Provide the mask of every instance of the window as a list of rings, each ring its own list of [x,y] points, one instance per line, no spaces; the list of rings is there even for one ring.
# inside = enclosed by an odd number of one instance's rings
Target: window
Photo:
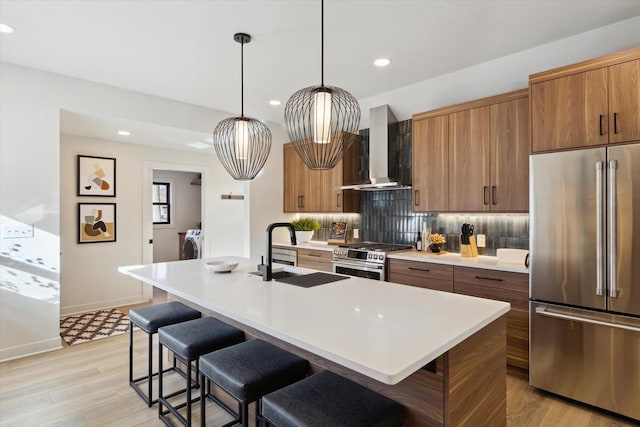
[[[171,209],[170,202],[170,183],[166,182],[153,182],[153,193],[152,197],[153,205],[153,224],[170,224],[171,220],[170,213]]]

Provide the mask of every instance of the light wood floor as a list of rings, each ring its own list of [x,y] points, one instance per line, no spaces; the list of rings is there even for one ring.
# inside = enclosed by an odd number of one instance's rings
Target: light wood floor
[[[0,426],[163,426],[157,417],[157,407],[148,408],[128,385],[128,334],[71,346],[66,346],[60,350],[6,362],[0,364]],[[629,420],[530,388],[525,379],[507,376],[507,426],[627,426],[636,425]],[[146,335],[137,330],[134,334],[135,359],[137,363],[135,375],[141,375],[145,372],[146,348]],[[227,414],[208,404],[207,420],[209,425],[220,425],[230,419]],[[184,384],[182,378],[173,374],[168,386]],[[198,421],[197,409],[194,413],[194,421]]]

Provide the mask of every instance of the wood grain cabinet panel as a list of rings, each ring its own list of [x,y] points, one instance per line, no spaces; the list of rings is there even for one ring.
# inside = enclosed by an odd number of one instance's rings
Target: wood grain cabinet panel
[[[539,152],[598,145],[607,143],[607,72],[606,68],[567,76],[531,85],[532,152]]]
[[[332,251],[314,250],[298,248],[297,253],[297,262],[299,267],[308,268],[328,272],[332,272]]]
[[[528,211],[529,207],[529,101],[527,97],[491,105],[490,116],[490,147],[491,175],[490,202],[492,211]]]
[[[579,148],[625,142],[640,141],[640,48],[635,48],[529,76],[531,103],[531,149],[532,153]]]
[[[453,292],[453,266],[417,261],[390,259],[389,264],[388,281],[391,282],[448,292]]]
[[[489,118],[490,108],[487,106],[449,114],[449,167],[448,171],[449,187],[449,210],[455,212],[478,211],[485,211],[490,209],[489,192],[490,183],[489,166]]]
[[[413,115],[413,212],[528,212],[528,201],[529,111],[528,90],[521,90],[424,113]]]
[[[639,106],[640,98],[640,60],[635,60],[616,65],[609,67],[609,143],[616,143],[634,141],[640,140],[640,110]]]
[[[448,114],[442,116],[413,121],[412,146],[412,175],[413,197],[413,211],[418,212],[429,212],[448,211],[448,196],[449,192],[448,181],[448,146],[449,142],[448,131]]]
[[[352,190],[337,190],[336,187],[356,183],[358,174],[358,163],[359,143],[353,143],[342,160],[332,170],[310,170],[304,163],[291,144],[285,144],[283,151],[283,212],[359,212],[359,196],[357,192]]]
[[[511,309],[507,316],[507,364],[513,367],[528,371],[529,333],[528,286],[528,274],[489,270],[455,266],[454,271],[454,293],[508,302],[511,304]]]

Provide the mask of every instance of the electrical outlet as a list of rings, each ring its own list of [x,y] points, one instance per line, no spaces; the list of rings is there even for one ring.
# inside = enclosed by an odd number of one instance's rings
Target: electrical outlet
[[[486,236],[483,234],[478,234],[477,237],[477,247],[478,247],[482,248],[486,246]]]
[[[355,228],[354,230],[353,228],[353,238],[358,239],[359,237],[359,229]]]

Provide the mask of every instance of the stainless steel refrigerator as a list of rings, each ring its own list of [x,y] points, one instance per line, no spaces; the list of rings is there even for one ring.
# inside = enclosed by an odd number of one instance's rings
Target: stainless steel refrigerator
[[[640,420],[640,144],[535,155],[530,158],[530,383],[535,387]]]

